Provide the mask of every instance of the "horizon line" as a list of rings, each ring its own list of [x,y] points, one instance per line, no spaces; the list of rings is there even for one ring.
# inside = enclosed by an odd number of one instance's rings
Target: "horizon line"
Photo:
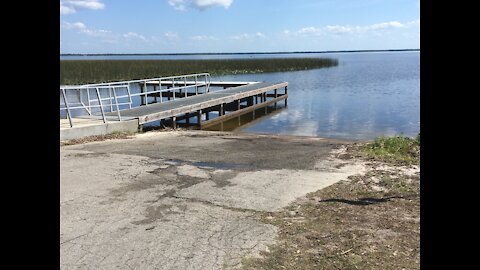
[[[274,52],[230,52],[208,53],[60,53],[60,56],[96,56],[117,55],[225,55],[234,54],[232,55],[239,54],[289,54],[312,53],[339,53],[362,52],[374,52],[397,51],[420,51],[420,48],[416,49],[390,49],[368,50],[338,50],[336,51],[332,50],[326,51],[308,51]]]

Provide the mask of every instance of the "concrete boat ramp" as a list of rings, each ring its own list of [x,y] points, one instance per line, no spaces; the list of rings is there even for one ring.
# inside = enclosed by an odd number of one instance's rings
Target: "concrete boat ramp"
[[[268,251],[268,246],[275,243],[278,230],[276,226],[262,222],[261,216],[278,211],[309,193],[326,187],[355,174],[364,173],[364,166],[350,161],[336,159],[333,152],[347,142],[308,137],[281,136],[190,130],[186,131],[150,132],[139,134],[130,139],[112,140],[60,147],[60,269],[235,269],[241,266],[243,258],[260,256],[262,251]]]

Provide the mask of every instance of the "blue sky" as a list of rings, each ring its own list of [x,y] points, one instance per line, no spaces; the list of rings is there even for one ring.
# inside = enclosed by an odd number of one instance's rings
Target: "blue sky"
[[[192,53],[237,52],[306,51],[389,49],[420,49],[420,0],[135,0],[60,0],[60,53]]]

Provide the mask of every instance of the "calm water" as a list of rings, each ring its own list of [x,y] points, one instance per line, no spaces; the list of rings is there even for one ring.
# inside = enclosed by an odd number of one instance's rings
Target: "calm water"
[[[212,77],[212,80],[229,81],[246,81],[289,82],[288,90],[288,107],[262,117],[237,129],[243,131],[257,133],[282,134],[351,139],[372,139],[381,135],[392,135],[402,133],[407,136],[414,136],[419,133],[420,119],[420,51],[410,52],[329,53],[315,54],[255,55],[156,56],[145,57],[131,56],[135,59],[189,59],[236,58],[303,57],[334,57],[340,61],[337,67],[303,71],[237,75]],[[124,56],[116,56],[116,59],[134,59]],[[67,57],[61,59],[73,59]]]
[[[304,71],[246,75],[225,76],[214,78],[219,80],[260,81],[276,82],[281,81],[289,81],[289,95],[287,108],[270,115],[265,116],[261,120],[245,126],[241,130],[249,132],[262,133],[317,136],[335,138],[358,139],[371,139],[381,135],[391,135],[403,133],[407,136],[414,136],[418,134],[420,123],[420,52],[389,52],[387,53],[355,53],[331,54],[327,56],[339,59],[339,66],[331,68]]]

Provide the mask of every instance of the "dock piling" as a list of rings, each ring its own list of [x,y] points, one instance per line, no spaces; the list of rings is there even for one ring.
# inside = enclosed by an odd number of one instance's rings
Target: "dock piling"
[[[200,129],[201,129],[202,125],[202,110],[198,110],[197,113],[197,122]]]

